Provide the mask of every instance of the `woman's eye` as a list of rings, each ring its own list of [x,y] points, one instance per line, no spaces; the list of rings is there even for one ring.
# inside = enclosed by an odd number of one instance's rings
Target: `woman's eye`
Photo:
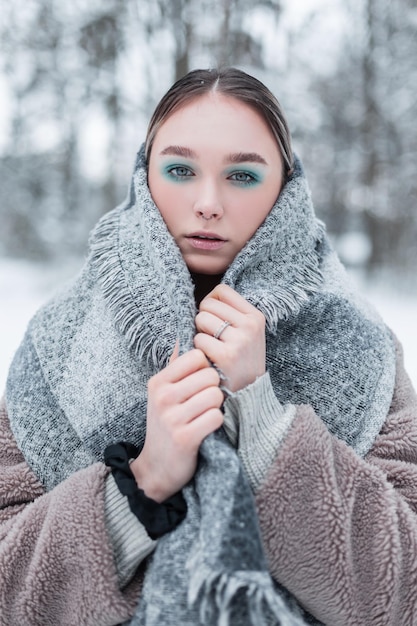
[[[249,185],[254,183],[258,180],[251,174],[247,172],[235,172],[229,176],[229,179],[237,183],[245,185]]]
[[[190,177],[194,175],[191,169],[185,166],[175,166],[168,169],[168,173],[173,177],[178,179]]]

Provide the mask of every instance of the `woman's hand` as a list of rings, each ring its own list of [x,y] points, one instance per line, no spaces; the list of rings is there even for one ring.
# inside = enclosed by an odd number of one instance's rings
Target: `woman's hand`
[[[204,438],[223,424],[223,415],[220,409],[224,398],[219,386],[220,379],[215,369],[211,367],[203,352],[197,349],[189,351],[178,358],[178,344],[168,366],[148,381],[148,398],[147,427],[145,443],[140,456],[131,463],[131,469],[140,488],[152,499],[161,502],[178,491],[192,478],[196,469],[198,450]]]
[[[198,332],[194,339],[194,345],[204,353],[210,361],[216,365],[226,377],[224,384],[226,388],[233,392],[241,389],[254,381],[265,372],[266,347],[265,334],[265,320],[264,315],[231,288],[223,284],[218,286],[202,300],[196,319],[196,325]],[[216,333],[226,321],[230,323],[221,333],[219,337],[215,338]]]

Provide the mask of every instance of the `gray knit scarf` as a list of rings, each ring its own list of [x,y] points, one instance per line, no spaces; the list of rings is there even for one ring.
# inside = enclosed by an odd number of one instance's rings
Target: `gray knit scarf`
[[[14,435],[29,464],[48,490],[82,467],[103,459],[103,449],[110,443],[126,439],[142,447],[145,433],[147,379],[166,365],[178,337],[182,353],[192,348],[196,314],[191,277],[179,251],[149,193],[143,148],[139,153],[128,201],[102,218],[91,237],[91,252],[80,277],[37,313],[12,364],[7,385],[7,404]],[[297,159],[294,172],[268,216],[226,272],[223,280],[263,312],[267,322],[267,365],[275,392],[282,403],[311,404],[333,434],[348,443],[360,455],[367,454],[385,419],[392,396],[394,380],[394,349],[390,335],[380,320],[355,295],[327,239],[322,224],[316,220],[303,170]],[[254,500],[236,453],[221,430],[203,441],[196,478],[183,490],[188,504],[187,518],[177,529],[161,538],[148,564],[143,593],[131,626],[269,624],[285,626],[307,623],[310,619],[284,589],[271,579],[263,551]]]

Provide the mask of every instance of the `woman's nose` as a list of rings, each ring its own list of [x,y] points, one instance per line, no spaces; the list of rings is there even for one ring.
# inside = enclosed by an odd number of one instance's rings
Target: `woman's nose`
[[[219,192],[215,184],[208,183],[200,188],[198,195],[193,208],[196,215],[205,220],[218,219],[223,216],[224,211],[223,206]]]

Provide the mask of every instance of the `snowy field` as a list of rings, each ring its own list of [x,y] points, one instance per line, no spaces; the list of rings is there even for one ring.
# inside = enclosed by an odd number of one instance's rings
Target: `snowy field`
[[[3,391],[9,365],[14,352],[19,344],[29,320],[38,307],[52,295],[66,279],[74,275],[78,269],[76,263],[63,267],[37,266],[22,262],[0,259],[0,386]],[[377,308],[387,323],[395,332],[404,346],[406,368],[417,390],[417,287],[395,292],[394,287],[388,287],[380,281],[380,284],[366,285],[361,283],[360,288]]]

